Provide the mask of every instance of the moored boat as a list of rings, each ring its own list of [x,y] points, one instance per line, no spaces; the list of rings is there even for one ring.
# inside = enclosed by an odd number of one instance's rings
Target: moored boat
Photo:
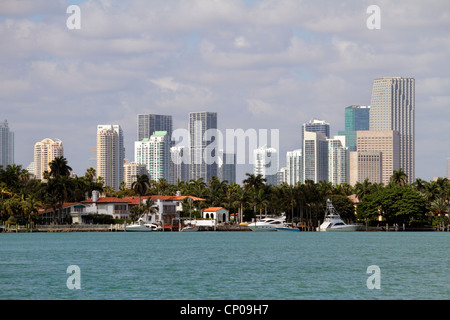
[[[255,222],[249,223],[248,226],[252,231],[278,231],[276,227],[283,227],[284,223],[285,217],[280,217],[282,218],[265,218]]]
[[[295,227],[289,224],[284,224],[283,226],[277,227],[277,231],[283,231],[296,232],[300,232],[300,229],[297,227]]]
[[[141,217],[136,223],[129,225],[126,226],[125,229],[128,232],[146,232],[157,231],[161,231],[162,229],[161,227],[155,224],[151,223],[146,223]]]
[[[181,232],[196,232],[198,231],[198,227],[193,225],[188,225],[181,229]]]
[[[351,225],[347,224],[342,220],[340,216],[336,211],[330,199],[327,199],[327,205],[325,213],[325,218],[323,223],[318,227],[318,231],[335,232],[344,232],[355,231],[361,226],[357,225]]]

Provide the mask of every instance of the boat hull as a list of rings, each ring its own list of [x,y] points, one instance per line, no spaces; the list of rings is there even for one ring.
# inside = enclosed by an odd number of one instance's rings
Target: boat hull
[[[277,231],[277,228],[273,227],[275,226],[265,225],[258,226],[252,225],[248,225],[248,226],[252,231],[261,232],[270,232]]]
[[[126,226],[126,228],[125,228],[127,232],[152,232],[152,229],[149,227],[141,225],[135,226],[133,225],[129,225],[131,226]]]
[[[281,228],[276,228],[278,232],[279,231],[295,232],[300,232],[300,229],[299,228],[283,227],[279,227]]]
[[[359,227],[359,225],[347,225],[343,226],[340,226],[324,228],[322,227],[319,228],[319,231],[330,232],[350,232],[357,231],[357,230]]]
[[[198,228],[196,227],[186,227],[182,229],[181,232],[197,232],[198,230]]]

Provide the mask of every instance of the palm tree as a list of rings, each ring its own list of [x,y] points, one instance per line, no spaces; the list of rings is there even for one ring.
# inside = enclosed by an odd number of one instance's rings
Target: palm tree
[[[192,195],[199,197],[204,197],[206,192],[206,184],[202,178],[195,179],[197,180],[191,179],[189,182],[189,187],[188,185],[189,193]]]
[[[290,185],[284,184],[283,183],[281,190],[281,194],[283,201],[286,205],[290,206],[291,212],[291,221],[293,221],[294,211],[294,205],[296,204],[298,196],[295,187]]]
[[[59,212],[59,221],[62,217],[62,211],[63,205],[74,191],[74,186],[73,179],[69,178],[72,168],[68,164],[66,158],[60,156],[52,160],[49,164],[50,172],[45,174],[46,179],[48,180],[45,187],[48,193],[55,196],[57,200]]]
[[[209,180],[209,196],[208,194],[209,201],[211,206],[219,206],[224,205],[227,194],[227,181],[222,181],[218,178],[214,176]]]
[[[356,195],[360,202],[364,197],[364,196],[370,193],[372,183],[370,182],[368,178],[366,178],[363,183],[359,182],[359,181],[355,183],[354,190]]]
[[[404,172],[402,168],[398,169],[400,170],[394,170],[392,175],[390,179],[390,182],[393,184],[401,186],[405,186],[407,184],[408,178],[407,174]]]
[[[96,171],[93,167],[87,169],[85,175],[86,179],[90,182],[94,182],[96,178]]]
[[[29,222],[33,221],[32,220],[32,215],[37,213],[38,211],[42,206],[42,204],[33,193],[27,197],[22,197],[22,205],[24,212],[27,217]]]
[[[136,181],[133,182],[131,186],[135,193],[139,195],[139,209],[141,205],[141,196],[145,195],[149,187],[149,179],[148,175],[144,174],[142,175],[137,175],[136,177]]]
[[[149,198],[143,203],[141,210],[143,214],[147,214],[149,213],[151,214],[157,212],[158,210],[155,206],[154,208],[155,202],[155,201]]]
[[[50,170],[49,176],[53,178],[58,178],[64,176],[69,177],[72,170],[72,169],[68,164],[67,159],[62,156],[54,158],[49,164]]]
[[[256,217],[257,202],[257,199],[259,192],[265,185],[266,179],[260,174],[255,175],[255,174],[246,173],[247,179],[243,180],[244,186],[244,190],[251,192],[253,201],[252,200],[254,207],[254,213]]]
[[[6,183],[2,182],[0,184],[0,196],[1,194],[0,210],[1,220],[4,221],[4,216],[6,212],[6,206],[4,205],[4,201],[5,199],[13,196],[13,193],[9,191],[7,186]]]

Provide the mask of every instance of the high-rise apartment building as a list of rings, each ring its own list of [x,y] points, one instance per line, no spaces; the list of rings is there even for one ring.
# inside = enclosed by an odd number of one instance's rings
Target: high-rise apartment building
[[[266,179],[266,184],[271,185],[278,185],[278,153],[276,149],[268,147],[269,146],[265,145],[254,150],[253,173],[256,175],[261,174],[262,177]]]
[[[4,169],[8,165],[12,165],[14,162],[14,132],[10,131],[7,120],[0,124],[0,164]]]
[[[34,147],[34,174],[36,179],[40,180],[44,180],[44,171],[50,172],[50,167],[49,165],[55,158],[64,156],[63,147],[62,141],[55,138],[51,139],[47,138],[41,141],[36,143]]]
[[[349,158],[349,149],[345,145],[346,136],[336,136],[332,139],[328,139],[328,182],[330,182],[334,185],[337,185],[349,182],[349,167],[350,163]]]
[[[170,162],[170,170],[169,183],[177,186],[178,181],[189,181],[189,168],[188,164],[189,160],[186,160],[186,156],[187,148],[184,146],[175,146],[170,148],[171,161]]]
[[[391,77],[385,77],[374,80],[371,99],[370,118],[370,130],[377,131],[383,131],[390,130],[397,131],[399,135],[399,166],[407,174],[409,183],[415,180],[415,78]]]
[[[157,181],[163,179],[169,181],[170,177],[170,142],[169,137],[166,131],[157,131],[149,138],[145,138],[140,141],[135,141],[135,162],[146,166],[148,170],[149,179]]]
[[[145,138],[149,138],[157,131],[166,131],[170,141],[171,139],[173,130],[172,123],[172,115],[144,114],[139,114],[137,117],[138,126],[137,137],[137,141],[140,141]]]
[[[313,118],[310,122],[302,124],[302,139],[304,139],[305,133],[306,132],[319,132],[323,134],[326,138],[330,138],[330,124],[323,120],[321,120]]]
[[[367,178],[369,182],[374,183],[381,183],[383,178],[382,175],[382,152],[378,151],[367,151],[365,152],[355,151],[350,153],[350,166],[349,183],[353,186],[358,182],[364,182]]]
[[[133,182],[137,181],[137,176],[143,175],[146,174],[148,175],[148,171],[146,165],[135,163],[137,162],[129,162],[126,158],[124,161],[124,182],[127,189],[133,188],[132,187]]]
[[[287,175],[288,169],[287,167],[281,167],[277,173],[277,185],[282,185],[284,183],[288,183],[287,179]]]
[[[235,182],[236,182],[236,153],[226,152],[222,150],[219,150],[218,163],[218,176],[220,180],[224,181],[224,180],[228,181],[229,184]]]
[[[306,182],[306,180],[311,180],[317,183],[321,181],[328,181],[328,145],[327,136],[322,132],[314,132],[304,131],[303,146],[303,182]]]
[[[346,138],[345,146],[348,147],[350,151],[356,151],[356,131],[360,131],[369,130],[369,125],[370,107],[366,106],[352,105],[345,108],[345,131],[339,131],[338,134],[340,136],[345,136]]]
[[[302,149],[297,149],[292,151],[288,151],[286,154],[286,169],[285,173],[286,177],[286,183],[292,186],[296,185],[299,182],[303,182],[303,160]]]
[[[398,170],[400,167],[400,151],[399,146],[400,142],[399,133],[396,131],[374,131],[371,130],[367,131],[357,131],[357,152],[360,153],[376,152],[381,154],[381,159],[382,173],[381,182],[387,185],[389,182],[394,170]],[[372,155],[372,164],[374,165],[373,170],[379,170],[377,164]],[[376,172],[370,175],[376,176]]]
[[[123,132],[120,125],[97,125],[97,164],[96,169],[97,173],[97,177],[102,177],[106,186],[109,186],[118,191],[121,182],[124,180],[124,165],[125,153]]]
[[[218,168],[218,155],[217,126],[217,112],[191,112],[189,115],[189,129],[190,141],[189,146],[190,152],[189,175],[189,179],[192,179],[196,180],[202,178],[206,183],[214,176],[218,177],[217,166]]]

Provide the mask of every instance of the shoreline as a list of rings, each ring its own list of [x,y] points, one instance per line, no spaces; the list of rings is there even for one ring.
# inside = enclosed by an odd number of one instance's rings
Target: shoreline
[[[114,225],[40,225],[29,227],[31,226],[8,226],[0,228],[0,233],[40,233],[83,232],[126,232],[124,224],[116,224]],[[405,229],[393,226],[378,226],[376,227],[362,227],[354,232],[449,232],[448,227],[447,230],[434,227],[410,228],[405,228]],[[240,225],[218,225],[209,227],[203,226],[199,227],[198,232],[212,231],[217,232],[253,232],[249,227]],[[155,232],[180,232],[177,228],[169,229],[167,228],[163,231],[152,231]],[[315,230],[304,230],[300,229],[300,232],[319,232]]]

